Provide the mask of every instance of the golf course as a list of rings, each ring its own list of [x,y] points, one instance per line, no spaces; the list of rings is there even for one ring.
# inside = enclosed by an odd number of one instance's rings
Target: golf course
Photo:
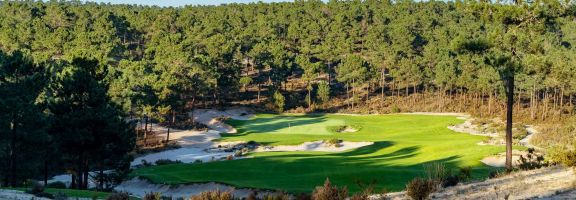
[[[406,183],[416,177],[425,175],[424,165],[437,162],[442,163],[455,172],[462,167],[471,167],[472,177],[476,179],[487,177],[490,171],[497,170],[480,162],[482,158],[505,151],[505,146],[478,145],[485,137],[454,132],[446,127],[452,125],[462,123],[463,119],[453,116],[402,114],[378,115],[348,115],[326,114],[293,115],[259,114],[248,120],[227,120],[226,123],[236,128],[237,133],[222,134],[218,142],[253,141],[263,145],[275,146],[282,145],[297,145],[305,142],[334,140],[335,139],[348,142],[373,142],[373,144],[355,149],[339,152],[303,151],[265,152],[250,153],[245,158],[218,162],[162,165],[140,168],[133,171],[131,176],[144,178],[154,183],[172,185],[211,182],[223,183],[241,188],[251,188],[281,190],[292,193],[309,192],[329,178],[333,184],[348,187],[351,192],[361,191],[363,185],[373,183],[376,190],[399,191],[405,188]],[[337,131],[343,127],[349,127],[354,131]]]

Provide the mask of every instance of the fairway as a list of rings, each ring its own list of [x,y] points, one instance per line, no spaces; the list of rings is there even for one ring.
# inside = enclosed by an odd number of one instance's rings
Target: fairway
[[[359,191],[358,182],[367,183],[376,182],[376,188],[391,191],[403,190],[406,182],[417,176],[423,176],[423,163],[442,162],[452,168],[467,166],[473,167],[473,178],[486,177],[492,168],[482,164],[479,160],[486,156],[504,151],[504,146],[481,146],[476,144],[484,139],[483,137],[453,132],[446,127],[452,124],[464,122],[453,116],[407,115],[400,114],[388,115],[355,116],[343,115],[276,115],[264,114],[247,121],[231,120],[227,122],[238,129],[238,134],[224,134],[221,141],[253,141],[270,145],[283,145],[336,138],[347,141],[372,141],[374,145],[339,153],[317,152],[270,152],[249,154],[255,158],[197,164],[179,164],[149,167],[135,170],[131,175],[145,177],[155,183],[178,184],[213,181],[243,187],[285,190],[292,193],[309,192],[322,183],[328,177],[334,184],[347,186],[353,192]],[[339,133],[332,131],[330,127],[346,125],[360,127],[359,132],[349,133]]]

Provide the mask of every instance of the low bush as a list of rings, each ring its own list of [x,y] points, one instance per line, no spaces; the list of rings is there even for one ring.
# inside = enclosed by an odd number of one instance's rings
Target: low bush
[[[50,199],[54,199],[56,197],[52,194],[44,192],[39,192],[41,193],[33,194],[37,197],[46,198]]]
[[[26,192],[30,194],[36,195],[41,193],[44,192],[44,186],[38,182],[36,181],[30,181],[30,187]]]
[[[202,192],[201,194],[193,196],[191,196],[190,200],[233,200],[234,198],[231,192],[227,191],[223,191],[217,190],[216,191],[212,191]]]
[[[332,185],[328,178],[327,178],[323,186],[320,186],[316,187],[312,194],[312,199],[315,200],[345,200],[348,196],[348,189],[345,187],[341,188]]]
[[[65,183],[58,181],[50,183],[47,184],[47,188],[63,189],[66,189],[67,187]]]
[[[332,146],[339,147],[341,142],[342,142],[342,141],[336,138],[331,138],[333,139],[329,139],[325,141],[326,144],[330,146]]]
[[[141,166],[144,167],[148,167],[152,166],[152,163],[149,162],[143,159],[141,161]]]
[[[539,169],[539,168],[548,166],[547,162],[545,162],[544,156],[540,154],[537,154],[533,148],[529,148],[527,153],[526,156],[520,155],[520,157],[518,161],[518,168],[522,170],[526,170]]]
[[[431,180],[435,181],[440,184],[444,182],[447,178],[451,176],[451,171],[442,163],[438,162],[434,162],[434,163],[425,164],[424,166],[424,170],[429,180]]]
[[[290,195],[289,195],[285,193],[278,193],[276,194],[272,194],[264,195],[264,197],[260,200],[291,200]]]
[[[307,193],[301,193],[295,196],[295,200],[312,200],[312,198],[311,194]]]
[[[574,145],[575,147],[571,149],[560,147],[555,147],[549,150],[547,154],[547,160],[554,164],[561,164],[567,167],[576,167],[576,145]]]
[[[400,113],[401,111],[401,110],[398,106],[394,105],[391,107],[391,112],[394,113]]]
[[[57,192],[54,196],[54,200],[67,200],[69,199],[67,195],[66,194],[61,192]]]
[[[424,200],[428,198],[431,193],[435,192],[437,188],[437,184],[435,180],[425,179],[418,177],[410,181],[406,186],[406,194],[410,197],[415,200]]]
[[[143,196],[142,200],[161,200],[162,195],[160,194],[162,193],[157,192],[155,193],[146,193],[144,197]]]
[[[175,161],[167,159],[160,159],[156,161],[155,162],[156,165],[162,165],[175,164],[179,164],[183,163],[179,160],[175,160]]]
[[[112,194],[108,196],[106,200],[129,200],[130,198],[130,197],[127,193],[121,192],[123,193],[112,193]]]
[[[459,172],[458,176],[460,180],[465,181],[470,179],[471,177],[472,168],[470,167],[461,167],[463,168],[459,168]]]

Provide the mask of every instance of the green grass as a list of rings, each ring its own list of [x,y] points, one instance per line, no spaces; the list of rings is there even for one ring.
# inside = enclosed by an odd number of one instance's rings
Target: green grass
[[[55,195],[59,193],[62,193],[71,198],[88,198],[93,199],[91,198],[101,199],[105,199],[112,193],[85,190],[65,189],[45,188],[44,192],[49,193]],[[26,188],[1,188],[3,189],[12,190],[25,191],[28,189]],[[131,197],[132,200],[137,200],[138,198]]]
[[[480,146],[476,144],[484,139],[484,137],[453,132],[446,127],[451,124],[457,124],[463,121],[451,116],[396,115],[358,116],[332,115],[271,115],[265,114],[246,121],[231,120],[227,122],[238,129],[239,133],[223,135],[222,141],[255,141],[271,145],[299,144],[303,142],[336,138],[348,141],[374,141],[374,145],[339,153],[311,152],[268,152],[250,154],[255,158],[197,164],[179,164],[149,167],[136,170],[131,175],[145,177],[155,183],[178,184],[215,181],[241,187],[277,189],[294,193],[311,191],[328,177],[335,185],[346,185],[353,192],[361,190],[357,183],[361,182],[365,183],[376,182],[376,188],[391,191],[402,190],[407,182],[417,176],[423,176],[423,164],[441,161],[454,170],[458,167],[469,166],[473,168],[473,177],[478,178],[486,177],[493,168],[483,165],[479,160],[486,156],[504,151],[504,146]],[[357,133],[334,133],[329,127],[343,125],[357,126],[362,127]]]

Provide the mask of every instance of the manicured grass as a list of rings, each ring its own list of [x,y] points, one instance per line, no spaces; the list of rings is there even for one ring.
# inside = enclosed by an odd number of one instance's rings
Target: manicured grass
[[[247,187],[284,190],[292,193],[309,192],[322,183],[328,176],[335,185],[346,185],[353,192],[361,190],[357,182],[367,183],[376,182],[376,188],[391,191],[402,190],[407,182],[417,176],[423,176],[423,163],[442,162],[453,169],[458,167],[469,166],[473,168],[473,177],[478,178],[486,177],[493,168],[483,165],[479,160],[488,155],[504,151],[504,146],[477,146],[483,137],[454,132],[446,128],[451,124],[462,123],[462,120],[452,116],[398,115],[359,116],[333,115],[270,115],[266,114],[247,121],[232,121],[227,122],[236,127],[240,133],[223,135],[222,141],[254,141],[272,145],[291,144],[335,138],[351,141],[374,141],[374,145],[340,153],[310,152],[271,152],[250,154],[255,158],[197,164],[179,164],[149,167],[136,170],[131,175],[146,178],[156,183],[179,184],[214,181],[242,187]],[[329,126],[351,125],[362,127],[360,131],[353,133],[331,133]]]

